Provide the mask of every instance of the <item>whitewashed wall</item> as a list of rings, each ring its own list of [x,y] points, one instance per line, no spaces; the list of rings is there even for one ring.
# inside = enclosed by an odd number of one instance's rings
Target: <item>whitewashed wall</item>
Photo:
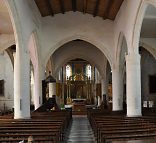
[[[112,56],[114,44],[113,38],[114,30],[113,21],[107,20],[103,20],[102,18],[98,17],[92,17],[94,16],[88,14],[84,14],[80,12],[66,12],[66,14],[57,14],[53,17],[47,16],[49,17],[42,18],[42,29],[40,32],[42,46],[41,53],[42,59],[45,63],[45,66],[51,54],[57,49],[64,44],[68,42],[76,39],[80,39],[89,42],[94,45],[102,51],[106,56],[110,62],[111,63]]]
[[[6,107],[6,109],[12,109],[13,107],[13,92],[14,94],[13,89],[13,67],[10,59],[7,53],[5,52],[4,52],[0,54],[0,80],[2,80],[3,78],[4,82],[4,94],[3,98],[1,95],[0,100],[0,110],[3,110],[4,108],[4,103]]]

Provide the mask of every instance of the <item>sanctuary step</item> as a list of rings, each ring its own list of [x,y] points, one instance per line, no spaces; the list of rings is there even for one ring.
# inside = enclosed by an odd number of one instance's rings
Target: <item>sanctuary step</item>
[[[66,143],[82,143],[80,142],[85,143],[95,143],[95,140],[93,132],[89,122],[87,116],[83,115],[73,115],[73,120],[71,124],[71,127],[66,137],[66,141],[67,139]]]

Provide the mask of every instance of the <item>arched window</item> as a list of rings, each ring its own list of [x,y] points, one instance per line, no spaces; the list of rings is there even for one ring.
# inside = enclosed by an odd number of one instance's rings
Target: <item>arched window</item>
[[[72,69],[70,65],[66,65],[66,79],[70,79],[69,78],[72,74]]]
[[[86,65],[86,76],[91,79],[91,65],[87,64],[89,65]]]

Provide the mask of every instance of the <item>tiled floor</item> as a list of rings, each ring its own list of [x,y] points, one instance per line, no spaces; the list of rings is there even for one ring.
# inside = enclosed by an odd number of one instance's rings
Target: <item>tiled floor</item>
[[[67,136],[67,143],[95,143],[94,135],[88,120],[87,117],[88,116],[82,115],[75,115],[74,117],[73,115],[73,120],[71,126],[71,127]]]

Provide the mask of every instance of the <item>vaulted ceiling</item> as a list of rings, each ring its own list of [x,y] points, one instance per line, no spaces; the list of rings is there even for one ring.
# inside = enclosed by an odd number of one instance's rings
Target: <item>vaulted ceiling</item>
[[[60,13],[64,14],[65,12],[72,11],[77,11],[81,12],[85,14],[85,13],[92,14],[95,18],[95,16],[99,16],[103,18],[103,19],[107,19],[114,20],[119,10],[121,5],[124,0],[34,0],[36,3],[38,7],[40,12],[43,17],[48,16],[53,16],[56,14]]]

